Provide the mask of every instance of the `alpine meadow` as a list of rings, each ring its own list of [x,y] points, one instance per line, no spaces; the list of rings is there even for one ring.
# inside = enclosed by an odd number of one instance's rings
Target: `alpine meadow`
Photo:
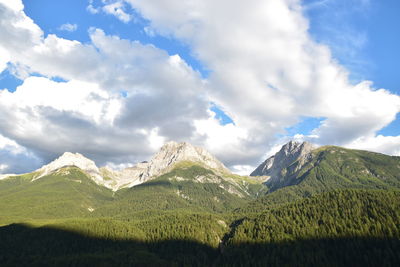
[[[0,0],[0,266],[216,266],[400,266],[400,77],[397,72],[400,68],[400,2],[393,0],[217,0],[80,0]]]

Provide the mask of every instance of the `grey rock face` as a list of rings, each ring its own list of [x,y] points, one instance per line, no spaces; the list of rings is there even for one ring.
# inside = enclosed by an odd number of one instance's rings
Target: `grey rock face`
[[[152,158],[148,164],[147,170],[143,174],[143,178],[160,175],[164,170],[178,162],[184,161],[188,161],[200,163],[206,167],[213,169],[225,171],[229,172],[229,170],[219,161],[216,158],[203,148],[197,147],[185,142],[181,143],[177,143],[172,141],[165,144],[157,154]]]
[[[266,183],[274,188],[289,185],[295,183],[296,173],[310,160],[312,156],[311,152],[317,147],[311,143],[305,142],[301,143],[293,141],[291,141],[283,146],[282,146],[281,150],[274,155],[269,158],[265,161],[250,174],[250,176],[268,176],[270,177]]]
[[[55,160],[48,164],[43,166],[39,169],[35,171],[39,174],[33,179],[35,180],[50,174],[63,167],[71,166],[75,166],[86,172],[97,184],[103,185],[103,178],[100,174],[100,172],[98,168],[93,161],[89,159],[78,153],[65,152],[64,154]]]
[[[121,188],[131,187],[145,182],[151,179],[167,172],[177,163],[184,161],[189,161],[198,163],[206,167],[223,172],[230,172],[227,168],[211,154],[203,148],[197,147],[185,142],[179,143],[171,141],[165,144],[160,150],[149,162],[143,162],[131,167],[118,172],[110,170],[103,170],[103,173],[107,172],[107,176],[111,178],[110,187],[111,185],[115,191]]]
[[[91,177],[93,181],[114,191],[124,188],[131,187],[145,182],[151,179],[167,172],[177,163],[184,161],[188,161],[198,163],[208,168],[224,173],[231,173],[226,167],[205,149],[197,147],[185,142],[181,143],[171,142],[167,142],[160,150],[149,162],[141,162],[132,167],[126,168],[120,171],[113,170],[107,167],[98,168],[93,161],[78,153],[74,153],[66,152],[61,156],[52,162],[35,171],[36,175],[33,180],[39,179],[55,172],[64,167],[74,166],[79,168]],[[1,175],[0,180],[9,176]]]

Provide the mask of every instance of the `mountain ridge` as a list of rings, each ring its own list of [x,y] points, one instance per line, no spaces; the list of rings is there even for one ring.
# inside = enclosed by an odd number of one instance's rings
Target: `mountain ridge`
[[[95,162],[83,156],[82,154],[78,153],[64,152],[61,156],[57,158],[48,164],[43,166],[35,171],[33,171],[39,174],[32,180],[40,179],[40,178],[50,174],[59,169],[64,167],[73,166],[77,167],[89,174],[97,184],[102,184],[103,180],[102,175],[101,177],[99,169],[96,165]]]
[[[66,265],[105,265],[104,257],[109,257],[108,265],[130,266],[137,259],[142,259],[141,265],[149,265],[149,261],[160,256],[167,260],[160,266],[199,266],[276,265],[279,259],[283,265],[315,265],[336,262],[332,266],[352,265],[366,266],[373,261],[377,267],[383,259],[397,267],[400,260],[397,252],[400,245],[399,201],[400,193],[400,157],[392,157],[381,154],[329,146],[312,149],[293,142],[283,146],[282,151],[260,169],[271,172],[273,164],[278,170],[279,177],[264,182],[264,176],[245,177],[229,173],[210,157],[204,156],[185,144],[170,144],[154,156],[152,162],[143,162],[133,167],[125,169],[126,180],[121,178],[119,187],[124,187],[123,182],[130,181],[131,172],[135,177],[146,172],[143,183],[114,192],[108,188],[97,185],[87,172],[71,164],[77,159],[82,160],[83,168],[97,172],[95,167],[81,155],[71,153],[71,159],[62,158],[46,168],[49,173],[38,179],[40,172],[31,173],[0,181],[0,225],[11,224],[0,229],[4,245],[1,250],[8,252],[10,266],[32,264],[32,259],[42,259],[51,265],[59,259],[65,260]],[[64,238],[65,230],[93,239],[89,242],[81,239]],[[114,180],[106,176],[113,170],[106,168],[98,168],[105,182],[111,184]],[[30,229],[15,229],[12,224],[20,221],[34,226]],[[184,242],[189,240],[194,240],[200,244],[210,246],[211,252]],[[61,230],[60,235],[54,235],[54,231],[45,231],[45,226]],[[131,240],[143,242],[142,248],[132,247]],[[159,168],[149,169],[149,164],[161,163]],[[154,242],[171,241],[167,248],[162,242],[154,247]],[[99,238],[103,238],[105,247],[99,247]],[[59,250],[59,254],[54,254],[54,246]],[[20,247],[26,246],[26,250],[21,253]],[[341,255],[347,255],[346,261],[342,260]],[[33,247],[31,241],[39,240]],[[70,255],[72,247],[77,252]],[[204,255],[208,255],[209,260],[203,260]]]
[[[189,161],[200,164],[219,173],[231,173],[222,163],[206,150],[200,147],[194,146],[186,142],[179,143],[171,141],[163,145],[159,151],[148,161],[138,163],[131,167],[126,168],[122,170],[114,170],[106,166],[99,168],[96,166],[95,162],[79,153],[64,152],[62,155],[51,162],[32,172],[34,173],[32,181],[40,179],[53,173],[62,168],[73,166],[77,167],[90,176],[95,183],[115,191],[125,188],[129,188],[143,183],[149,180],[159,176],[171,170],[175,164],[185,161]],[[0,176],[0,179],[6,179],[7,177],[20,176],[20,175],[5,174]]]
[[[291,177],[289,180],[287,177],[288,172],[293,176],[310,160],[312,156],[311,152],[317,148],[317,146],[308,142],[302,142],[290,141],[281,147],[279,151],[272,156],[268,158],[255,169],[249,176],[267,176],[266,184],[271,184],[278,185],[282,187],[288,185],[294,181],[291,181],[297,177]],[[290,165],[293,168],[289,169]]]
[[[387,155],[368,151],[349,149],[336,146],[323,146],[315,149],[309,153],[306,161],[300,170],[294,172],[299,163],[298,161],[284,167],[279,180],[275,181],[268,180],[264,183],[268,188],[268,193],[247,205],[242,210],[262,211],[267,206],[286,203],[309,197],[313,195],[334,190],[356,189],[375,190],[379,189],[384,190],[400,190],[400,157]]]

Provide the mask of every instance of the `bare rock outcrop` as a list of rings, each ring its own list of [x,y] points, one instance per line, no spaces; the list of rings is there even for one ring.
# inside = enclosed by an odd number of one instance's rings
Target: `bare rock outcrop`
[[[308,162],[309,162],[312,156],[311,152],[318,147],[308,142],[301,142],[290,141],[290,142],[282,146],[282,148],[274,155],[267,159],[252,172],[249,176],[269,176],[267,183],[273,187],[284,186],[294,183],[293,179],[295,179],[297,171],[298,171]]]
[[[104,181],[99,169],[96,165],[95,162],[85,157],[81,154],[77,153],[66,152],[55,160],[35,171],[37,174],[33,180],[35,180],[45,176],[53,173],[59,169],[65,167],[74,166],[79,168],[91,177],[97,184],[104,185]]]
[[[173,142],[167,142],[160,150],[149,162],[141,162],[132,167],[126,168],[120,171],[111,169],[107,167],[97,168],[95,162],[78,153],[66,152],[57,159],[35,171],[36,174],[32,180],[36,180],[53,173],[62,168],[74,166],[80,169],[93,179],[92,180],[98,184],[116,191],[122,188],[128,188],[140,184],[165,173],[172,169],[174,165],[180,162],[187,161],[197,163],[205,167],[221,173],[231,173],[226,167],[205,149],[197,147],[185,142],[181,143]]]

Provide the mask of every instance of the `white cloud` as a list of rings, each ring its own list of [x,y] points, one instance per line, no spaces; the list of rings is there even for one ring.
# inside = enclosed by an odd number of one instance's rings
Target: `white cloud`
[[[88,5],[86,9],[89,13],[94,14],[98,14],[102,12],[106,14],[114,16],[121,21],[125,23],[129,22],[134,18],[132,14],[127,13],[126,8],[126,3],[122,0],[102,0],[102,5],[95,7],[93,4],[93,0],[90,0]]]
[[[370,82],[363,82],[355,86],[348,81],[348,73],[333,60],[328,48],[312,41],[308,34],[308,24],[299,1],[267,0],[249,2],[221,0],[185,1],[129,0],[130,5],[152,22],[148,30],[184,41],[211,72],[210,76],[206,81],[178,55],[172,55],[152,45],[146,45],[106,34],[100,29],[89,30],[91,42],[86,44],[61,38],[51,34],[45,37],[39,27],[27,17],[18,4],[13,10],[0,4],[0,24],[0,53],[6,55],[3,67],[8,66],[25,81],[14,93],[0,90],[0,134],[37,156],[37,162],[48,161],[65,151],[81,152],[102,164],[123,164],[146,160],[163,142],[168,140],[187,141],[206,147],[226,164],[240,173],[261,162],[267,150],[272,151],[281,140],[275,136],[285,134],[285,128],[296,123],[301,116],[326,118],[310,138],[320,143],[372,147],[377,150],[389,143],[400,148],[399,138],[383,139],[375,136],[375,132],[392,121],[400,108],[400,98],[385,90],[375,90]],[[210,101],[219,106],[234,120],[234,124],[220,125],[213,112],[209,111]],[[103,7],[114,5],[109,12],[124,12],[124,1],[107,1]],[[17,168],[5,160],[11,152],[0,148],[0,162]],[[53,82],[50,77],[61,77],[68,82]],[[31,77],[31,73],[38,73],[46,77]]]
[[[15,1],[4,0],[0,0],[0,4],[1,4],[7,8],[13,11],[19,12],[19,11],[23,10],[24,7],[22,1],[17,0]]]
[[[75,24],[65,23],[67,24],[63,24],[57,29],[64,31],[73,32],[77,30],[78,26],[79,25]]]
[[[7,63],[8,63],[10,59],[9,54],[8,52],[1,48],[0,49],[0,73],[2,73],[7,67]],[[1,89],[3,89],[2,87]]]
[[[351,72],[350,78],[355,83],[361,81],[366,78],[374,67],[373,63],[363,51],[369,40],[368,31],[358,26],[361,24],[366,24],[370,17],[372,9],[371,10],[370,0],[326,0],[324,1],[310,1],[304,2],[306,14],[310,14],[313,25],[312,24],[313,37],[319,41],[329,46],[335,57],[342,61]]]
[[[93,4],[93,0],[89,0],[89,4],[86,9],[89,13],[94,14],[95,14],[99,13],[101,9],[99,8],[94,7]]]
[[[318,141],[324,144],[334,143],[340,145],[345,145],[360,137],[373,134],[392,121],[400,110],[400,97],[385,90],[376,90],[369,81],[353,85],[349,81],[347,71],[338,64],[332,57],[328,47],[315,43],[308,35],[308,22],[304,17],[301,2],[296,0],[288,1],[279,0],[243,2],[239,1],[179,1],[145,0],[126,0],[151,23],[150,27],[157,33],[178,38],[191,46],[195,55],[212,71],[208,83],[208,91],[211,100],[221,106],[231,115],[235,122],[234,128],[245,129],[248,134],[241,142],[244,147],[241,159],[246,158],[247,150],[257,150],[255,154],[262,155],[270,142],[274,141],[277,133],[284,133],[284,128],[294,124],[300,116],[327,118],[320,127],[312,133],[319,136]]]
[[[26,152],[25,148],[22,147],[16,143],[16,142],[1,135],[0,136],[0,150],[7,150],[11,152],[13,154],[18,154]]]
[[[9,166],[5,164],[0,164],[0,173],[4,173],[2,172],[5,171]]]
[[[118,1],[105,1],[106,5],[105,4],[102,8],[103,12],[104,12],[107,14],[113,15],[123,22],[126,23],[127,23],[132,20],[133,16],[125,12],[125,5],[124,1],[120,1],[116,0]]]
[[[356,149],[360,149],[379,152],[382,153],[391,155],[400,156],[400,136],[386,136],[378,135],[376,136],[372,135],[370,136],[364,136],[359,138],[355,140],[350,143],[346,144],[347,147]]]
[[[248,175],[252,172],[254,171],[254,166],[250,165],[233,165],[232,167],[231,165],[231,170],[235,173],[241,175]]]
[[[113,170],[122,170],[126,168],[132,167],[135,165],[131,163],[126,163],[116,164],[112,162],[108,162],[104,165],[107,167]]]
[[[26,172],[31,171],[37,167],[41,162],[34,154],[30,152],[24,147],[18,144],[14,141],[8,138],[7,138],[0,134],[0,174],[11,173],[22,173]]]
[[[35,24],[22,30],[9,21],[27,19],[23,12],[13,13],[8,10],[1,10],[8,16],[0,16],[0,20],[6,32],[22,32],[31,39],[22,39],[18,34],[0,42],[0,47],[10,55],[10,66],[15,69],[15,73],[23,73],[24,82],[12,93],[5,90],[0,91],[0,133],[27,148],[45,162],[66,151],[81,152],[100,163],[113,162],[117,164],[145,160],[167,140],[196,140],[195,126],[193,121],[207,118],[208,103],[204,93],[203,83],[199,73],[195,72],[177,55],[169,56],[166,52],[149,45],[123,40],[116,36],[107,36],[101,29],[90,29],[91,44],[85,44],[60,38],[55,35],[48,35],[45,39]],[[68,82],[54,82],[49,77],[61,77]],[[20,41],[24,54],[12,45]],[[32,77],[30,73],[38,73],[47,77]],[[122,90],[127,96],[121,96]]]
[[[156,35],[156,34],[152,28],[147,26],[145,27],[144,28],[144,32],[150,37],[155,37]]]

